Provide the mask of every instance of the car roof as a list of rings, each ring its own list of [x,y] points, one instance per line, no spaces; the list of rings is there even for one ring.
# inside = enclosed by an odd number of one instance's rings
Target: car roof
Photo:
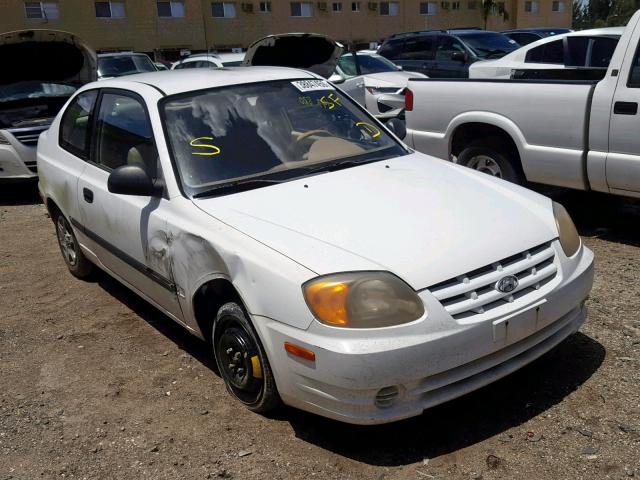
[[[320,78],[310,72],[298,69],[283,67],[227,67],[214,69],[193,69],[152,72],[123,76],[94,83],[92,87],[133,89],[133,84],[146,84],[158,89],[167,95],[172,95],[186,92],[226,86],[269,81],[306,78]]]
[[[554,32],[567,33],[571,31],[571,29],[564,27],[552,28],[554,27],[531,27],[527,28],[523,28],[507,30],[501,33],[535,33],[539,32],[543,33],[548,32]]]
[[[98,58],[114,57],[123,56],[133,56],[135,55],[140,56],[144,56],[148,57],[149,56],[144,53],[136,52],[116,52],[112,53],[105,53],[97,54]]]
[[[463,36],[473,34],[475,35],[480,34],[500,34],[500,32],[491,31],[473,27],[467,27],[469,28],[441,29],[435,29],[406,32],[390,35],[385,41],[399,40],[416,36],[442,35]]]

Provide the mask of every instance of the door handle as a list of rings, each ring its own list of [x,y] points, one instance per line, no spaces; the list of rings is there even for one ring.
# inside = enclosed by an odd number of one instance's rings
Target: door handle
[[[83,187],[83,196],[86,202],[88,203],[92,203],[94,198],[93,191],[85,187],[84,189]]]
[[[627,115],[636,115],[638,110],[638,104],[635,102],[625,102],[619,101],[614,103],[614,114]]]

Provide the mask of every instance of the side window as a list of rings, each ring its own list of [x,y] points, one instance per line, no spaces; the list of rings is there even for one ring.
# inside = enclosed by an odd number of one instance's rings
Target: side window
[[[610,62],[618,43],[618,39],[603,37],[595,38],[593,40],[588,66],[600,68],[608,68]]]
[[[560,64],[564,64],[564,55],[563,40],[561,39],[538,46],[528,51],[525,58],[525,63],[537,63]]]
[[[89,155],[91,122],[92,114],[98,92],[96,90],[91,91],[79,94],[70,104],[63,115],[61,122],[59,141],[60,146],[71,153],[84,159],[88,159]]]
[[[110,170],[125,165],[135,165],[144,168],[152,178],[156,178],[158,157],[153,140],[152,128],[145,109],[138,99],[125,95],[116,93],[103,93],[101,100],[98,115],[96,136],[97,138],[94,159],[97,164]]]
[[[627,82],[627,87],[632,88],[640,88],[640,43],[636,49],[635,54],[628,81]]]
[[[183,62],[185,63],[181,63],[176,66],[175,69],[187,69],[196,68],[196,63],[198,62]]]
[[[389,59],[396,59],[402,52],[402,40],[397,40],[395,41],[390,41],[383,44],[380,49],[378,53],[383,56]]]
[[[456,39],[452,37],[448,36],[440,36],[438,39],[438,44],[435,58],[442,61],[451,60],[452,56],[455,52],[465,53],[465,50],[462,44]]]
[[[569,66],[584,67],[586,64],[587,53],[589,48],[590,38],[577,36],[577,37],[567,37],[568,55],[566,65]]]
[[[418,36],[405,41],[403,52],[396,58],[399,60],[433,60],[435,55],[434,48],[434,42],[435,36]]]

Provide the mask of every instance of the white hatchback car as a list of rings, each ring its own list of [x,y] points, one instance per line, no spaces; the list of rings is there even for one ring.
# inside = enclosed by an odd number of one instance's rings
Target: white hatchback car
[[[322,78],[306,71],[269,66],[135,75],[89,84],[73,97],[38,144],[39,189],[54,222],[63,258],[73,275],[84,278],[97,264],[195,335],[208,341],[229,392],[253,411],[265,412],[283,403],[350,423],[383,423],[420,414],[426,408],[479,388],[529,363],[578,330],[586,315],[585,301],[593,284],[593,253],[583,246],[567,211],[545,197],[515,185],[412,151],[397,138],[404,136],[398,119],[383,125]]]

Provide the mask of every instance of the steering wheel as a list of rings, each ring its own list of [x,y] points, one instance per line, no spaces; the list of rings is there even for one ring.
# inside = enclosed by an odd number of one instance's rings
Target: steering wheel
[[[295,141],[300,142],[305,139],[313,135],[335,136],[330,132],[324,129],[314,129],[316,130],[311,130],[304,133],[297,137]]]

